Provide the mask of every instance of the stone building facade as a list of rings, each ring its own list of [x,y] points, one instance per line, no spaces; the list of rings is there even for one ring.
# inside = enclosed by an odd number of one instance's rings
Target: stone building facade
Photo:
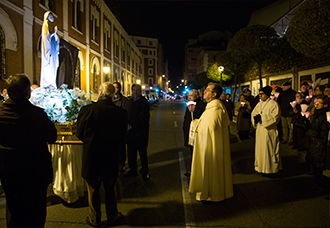
[[[4,80],[10,75],[18,73],[23,73],[27,74],[33,83],[39,84],[41,63],[40,52],[41,32],[43,21],[44,13],[48,11],[52,12],[54,16],[54,23],[58,28],[58,36],[79,49],[78,59],[75,74],[75,86],[89,93],[91,91],[96,92],[98,87],[102,82],[107,81],[113,82],[117,81],[121,83],[125,96],[131,93],[130,88],[132,84],[141,81],[143,69],[143,64],[142,53],[107,6],[103,0],[37,0],[0,0],[0,46],[1,50],[0,71],[0,89],[4,87]]]

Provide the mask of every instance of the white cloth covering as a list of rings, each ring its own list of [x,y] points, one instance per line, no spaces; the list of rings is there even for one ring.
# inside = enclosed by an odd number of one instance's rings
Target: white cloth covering
[[[57,144],[49,144],[49,150],[52,155],[52,159],[54,175],[53,190],[54,194],[60,197],[65,201],[69,203],[75,203],[79,198],[84,196],[84,190],[86,189],[86,185],[84,180],[81,175],[82,165],[82,145],[64,144],[63,145]],[[65,136],[65,140],[72,141],[78,141],[77,136]]]
[[[200,122],[196,132],[195,144],[193,152],[192,167],[190,181],[189,192],[196,193],[196,200],[216,201],[220,201],[233,196],[232,174],[229,135],[228,127],[230,123],[229,117],[221,103],[217,98],[208,103],[204,112],[200,118]]]
[[[276,101],[269,99],[265,101],[260,101],[252,111],[251,120],[254,128],[256,128],[255,149],[255,171],[262,173],[268,174],[275,173],[282,169],[281,158],[279,152],[279,140],[277,126],[281,116],[279,107]],[[259,114],[261,115],[261,123],[255,124],[254,117]]]

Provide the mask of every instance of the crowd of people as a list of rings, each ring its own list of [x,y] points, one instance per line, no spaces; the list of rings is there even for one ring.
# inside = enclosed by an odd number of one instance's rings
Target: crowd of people
[[[201,98],[198,90],[191,90],[188,97],[190,103],[185,112],[183,125],[184,145],[189,147],[191,154],[191,169],[184,174],[190,178],[189,192],[195,194],[198,202],[218,202],[234,196],[233,190],[229,133],[229,126],[235,115],[237,130],[241,139],[248,139],[251,127],[255,128],[255,154],[254,169],[257,173],[270,178],[277,177],[283,168],[279,143],[291,145],[294,150],[306,151],[307,174],[314,175],[313,191],[329,191],[330,163],[329,133],[330,115],[330,90],[328,86],[303,83],[300,91],[293,91],[290,82],[284,82],[283,89],[267,86],[260,88],[258,96],[253,97],[249,89],[244,90],[235,107],[228,94],[223,94],[221,85],[214,83],[209,83]],[[99,88],[98,101],[81,108],[77,121],[76,136],[83,142],[82,175],[86,182],[88,193],[89,212],[86,221],[91,226],[101,226],[101,185],[105,190],[105,203],[108,226],[114,226],[123,216],[118,210],[115,188],[119,172],[125,172],[126,153],[129,170],[122,176],[127,178],[138,175],[137,152],[140,156],[141,166],[140,172],[144,181],[149,180],[149,174],[147,150],[148,144],[150,111],[148,101],[141,95],[142,89],[138,84],[132,84],[132,97],[128,99],[122,95],[120,83],[103,82]],[[0,107],[0,127],[8,130],[0,132],[0,176],[7,203],[7,211],[6,215],[8,227],[43,227],[45,223],[47,187],[52,181],[53,173],[51,158],[47,144],[56,142],[57,134],[56,129],[43,110],[33,105],[28,101],[31,93],[31,83],[27,76],[22,74],[10,76],[6,83],[9,96],[2,96],[5,101]],[[194,133],[190,130],[194,124]],[[193,137],[193,141],[188,140]]]
[[[147,154],[149,131],[149,123],[150,113],[148,101],[141,95],[142,89],[137,83],[132,85],[132,96],[129,100],[120,93],[121,84],[105,82],[100,85],[98,92],[98,101],[82,107],[78,116],[76,128],[76,135],[83,142],[82,161],[82,176],[86,181],[88,196],[89,212],[85,222],[92,226],[101,226],[101,185],[104,189],[107,221],[107,226],[115,226],[123,216],[118,210],[115,188],[119,172],[125,171],[126,149],[127,143],[127,157],[129,170],[122,176],[126,177],[137,176],[137,153],[139,152],[141,160],[141,172],[143,180],[149,180],[149,174]],[[47,189],[53,180],[52,158],[47,145],[55,143],[57,136],[57,131],[54,125],[48,118],[46,113],[40,108],[31,104],[29,100],[32,88],[29,78],[23,74],[10,76],[6,82],[6,87],[9,97],[5,97],[6,101],[0,105],[0,127],[7,130],[0,133],[0,172],[1,186],[5,193],[7,210],[6,211],[7,227],[45,227],[46,209]]]
[[[251,132],[255,138],[255,159],[254,168],[257,173],[270,178],[276,178],[282,171],[282,164],[279,143],[289,145],[293,150],[306,151],[306,163],[309,167],[306,172],[314,176],[314,185],[311,187],[314,192],[324,192],[329,191],[330,155],[329,137],[330,121],[330,87],[327,85],[316,85],[303,82],[300,91],[294,91],[290,81],[286,81],[282,86],[278,86],[274,89],[268,85],[259,90],[259,94],[255,97],[251,96],[251,91],[247,88],[240,96],[235,108],[233,103],[230,99],[230,94],[221,94],[219,98],[221,102],[220,110],[225,110],[231,122],[234,115],[236,118],[236,129],[241,140],[250,138]],[[210,135],[206,130],[204,137],[209,136],[206,138],[201,137],[202,126],[206,126],[210,127],[210,124],[203,124],[208,112],[209,107],[213,106],[210,102],[206,100],[205,93],[209,91],[207,88],[204,93],[204,100],[207,104],[204,112],[198,114],[201,120],[196,131],[196,138],[194,146],[188,145],[192,152],[191,177],[190,192],[196,192],[196,199],[203,201],[219,201],[219,196],[210,194],[210,188],[214,189],[213,174],[207,174],[211,170],[216,172],[223,177],[232,175],[227,171],[221,171],[217,172],[214,166],[205,167],[206,161],[226,167],[223,160],[214,161],[214,148],[207,146],[214,136]],[[185,140],[188,136],[191,121],[190,114],[195,110],[187,107],[184,122],[184,130]],[[224,146],[223,137],[224,133],[217,132],[218,137]],[[226,149],[218,149],[224,157]],[[216,124],[212,129],[213,132],[217,131]],[[252,126],[256,131],[251,131]],[[198,146],[201,141],[203,146]],[[197,97],[195,97],[192,101],[196,101]],[[229,189],[222,189],[223,192]],[[222,199],[227,198],[223,195]],[[198,148],[194,149],[197,144]],[[199,93],[194,91],[191,93]]]

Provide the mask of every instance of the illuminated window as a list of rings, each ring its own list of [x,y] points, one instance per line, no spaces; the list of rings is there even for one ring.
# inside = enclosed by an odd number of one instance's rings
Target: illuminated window
[[[94,64],[93,67],[93,87],[94,91],[96,91],[98,90],[97,86],[98,88],[97,74],[96,73],[97,69],[96,68],[96,64]]]

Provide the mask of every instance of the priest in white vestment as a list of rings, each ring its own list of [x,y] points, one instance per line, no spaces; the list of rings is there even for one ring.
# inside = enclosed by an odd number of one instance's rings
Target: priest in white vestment
[[[277,126],[281,115],[279,106],[276,101],[270,99],[272,89],[269,85],[260,89],[259,96],[261,100],[252,111],[251,120],[254,128],[256,128],[255,147],[255,162],[254,166],[256,172],[261,173],[269,177],[276,177],[278,173],[282,168],[281,157],[279,153],[279,140]]]
[[[216,83],[210,83],[204,93],[204,99],[208,102],[205,110],[198,122],[193,153],[192,166],[189,189],[189,193],[196,193],[196,200],[201,201],[212,201],[217,202],[232,197],[233,195],[232,173],[229,134],[228,127],[230,123],[229,117],[219,98],[222,92],[222,89],[220,85]]]

